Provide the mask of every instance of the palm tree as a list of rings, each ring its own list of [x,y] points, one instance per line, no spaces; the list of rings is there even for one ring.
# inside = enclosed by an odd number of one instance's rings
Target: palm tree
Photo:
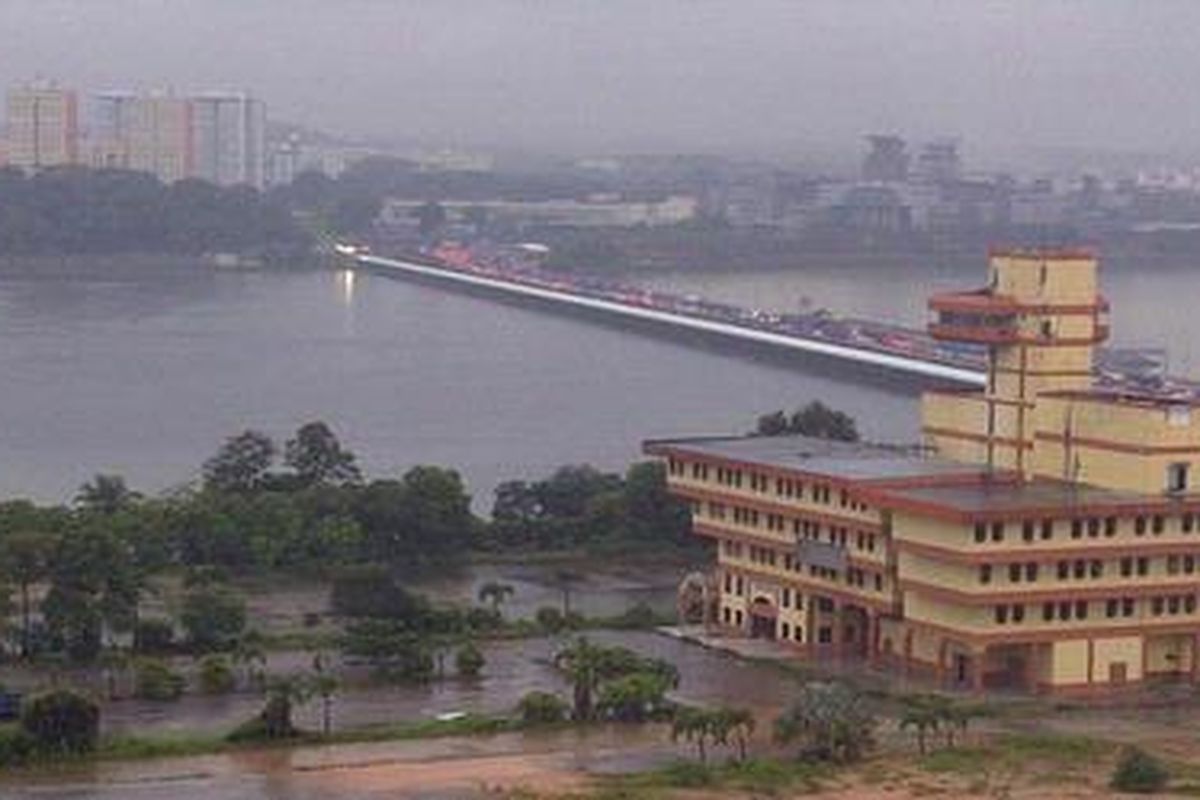
[[[478,591],[478,600],[482,603],[489,603],[496,614],[500,613],[499,609],[501,604],[509,597],[513,595],[515,590],[511,584],[495,581],[490,581],[483,584]]]
[[[676,711],[672,724],[671,737],[673,741],[677,741],[681,738],[696,744],[699,759],[702,764],[707,764],[707,741],[718,733],[714,714],[705,710],[687,707],[681,707]]]
[[[579,637],[573,644],[558,652],[554,659],[555,666],[566,672],[573,689],[573,718],[580,721],[590,720],[594,713],[593,698],[600,681],[600,668],[604,649],[593,645],[584,637]]]
[[[909,699],[905,704],[906,707],[899,721],[899,727],[901,731],[911,729],[915,730],[919,753],[924,756],[927,752],[927,739],[929,734],[937,732],[946,716],[948,704],[938,698],[918,697]]]
[[[732,736],[738,750],[738,761],[745,761],[747,757],[748,745],[756,727],[756,720],[752,712],[748,709],[723,707],[714,712],[715,721],[715,727],[720,734],[719,743],[728,745],[728,739]]]
[[[108,515],[113,514],[140,500],[141,494],[128,488],[123,477],[115,474],[96,474],[92,481],[81,486],[75,498],[76,505],[82,508]]]
[[[313,656],[313,668],[312,689],[322,699],[322,733],[327,736],[331,733],[332,725],[332,700],[340,685],[338,678],[329,670],[328,657],[325,653],[319,652]]]

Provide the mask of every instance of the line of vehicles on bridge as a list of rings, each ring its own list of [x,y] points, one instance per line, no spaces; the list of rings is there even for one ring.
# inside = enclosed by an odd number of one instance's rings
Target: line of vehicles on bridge
[[[839,316],[823,308],[798,313],[744,308],[690,294],[680,295],[626,284],[601,276],[545,268],[544,263],[549,248],[535,243],[514,244],[468,243],[442,240],[422,247],[416,252],[402,252],[394,255],[430,266],[548,290],[779,334],[922,360],[983,373],[987,356],[982,346],[936,341],[923,331],[878,321]],[[1101,384],[1133,391],[1200,396],[1200,384],[1166,377],[1166,357],[1161,348],[1102,349],[1098,357],[1098,379]],[[362,245],[336,244],[335,251],[348,256],[368,254],[370,249]]]

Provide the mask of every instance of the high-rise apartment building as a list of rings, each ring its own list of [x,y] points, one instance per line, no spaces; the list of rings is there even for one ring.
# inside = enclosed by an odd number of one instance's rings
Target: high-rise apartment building
[[[29,170],[72,164],[78,162],[77,94],[72,90],[49,86],[24,86],[8,90],[6,106],[8,162],[11,166]]]
[[[130,92],[110,91],[94,95],[90,161],[93,166],[132,169],[151,173],[167,184],[194,175],[194,150],[192,130],[192,109],[189,100],[168,94],[141,95]]]
[[[191,97],[192,115],[192,138],[195,156],[194,176],[224,186],[244,184],[260,189],[265,185],[265,103],[243,93],[205,93]]]

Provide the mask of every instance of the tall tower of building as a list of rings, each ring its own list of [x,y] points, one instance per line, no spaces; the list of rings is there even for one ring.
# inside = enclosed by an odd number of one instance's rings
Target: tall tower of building
[[[7,95],[7,119],[8,163],[12,166],[30,170],[76,163],[78,159],[77,95],[74,91],[50,86],[26,86],[10,89]]]
[[[955,403],[945,399],[954,395],[933,395],[925,404],[926,437],[940,453],[966,460],[984,462],[991,466],[1029,472],[1035,432],[1033,413],[1040,395],[1091,390],[1094,346],[1108,337],[1107,303],[1097,292],[1097,259],[1087,251],[1030,251],[1010,250],[991,253],[988,286],[976,291],[934,295],[928,303],[933,315],[929,333],[941,341],[977,344],[987,348],[987,383],[984,392],[958,395]]]
[[[192,132],[195,149],[195,176],[220,185],[246,184],[260,189],[265,185],[265,107],[263,102],[243,93],[206,93],[192,96]]]

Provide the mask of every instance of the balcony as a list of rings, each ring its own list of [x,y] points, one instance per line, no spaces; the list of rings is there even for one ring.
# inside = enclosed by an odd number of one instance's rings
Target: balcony
[[[939,340],[985,344],[1009,344],[1018,342],[1021,338],[1016,312],[1003,313],[950,310],[940,310],[928,329],[931,336]]]

